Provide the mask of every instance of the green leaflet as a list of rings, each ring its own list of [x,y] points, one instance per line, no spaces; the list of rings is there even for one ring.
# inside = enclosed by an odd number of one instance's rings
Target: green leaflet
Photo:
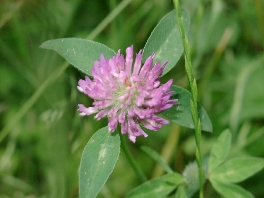
[[[155,53],[154,63],[159,61],[162,65],[166,60],[168,63],[166,66],[162,75],[164,75],[172,69],[176,64],[180,58],[184,50],[176,19],[176,11],[172,11],[164,16],[157,25],[152,32],[145,45],[143,52],[143,60],[144,60],[153,53]],[[189,28],[190,18],[188,14],[185,10],[182,10],[182,14],[184,27],[187,33]]]
[[[174,85],[171,87],[171,91],[175,91],[171,98],[172,99],[178,99],[178,102],[177,102],[169,109],[165,111],[160,115],[162,115],[166,118],[182,126],[189,128],[194,128],[194,125],[191,113],[191,93],[185,89],[181,87]],[[201,119],[202,130],[206,131],[211,132],[213,131],[212,124],[209,117],[204,109],[201,105],[198,105],[199,115]]]
[[[84,39],[76,38],[59,38],[61,39],[50,40],[43,43],[40,47],[46,49],[50,49],[55,51],[61,55],[64,58],[71,64],[79,70],[86,74],[87,75],[91,76],[91,69],[94,64],[94,61],[99,60],[101,54],[103,54],[105,58],[110,58],[115,55],[115,52],[111,49],[104,45],[103,44],[88,40]]]
[[[79,178],[80,187],[79,188],[80,198],[91,198],[95,197],[99,192],[112,172],[118,158],[120,150],[120,143],[119,134],[109,133],[107,127],[104,127],[96,132],[91,138],[84,149],[81,160]]]

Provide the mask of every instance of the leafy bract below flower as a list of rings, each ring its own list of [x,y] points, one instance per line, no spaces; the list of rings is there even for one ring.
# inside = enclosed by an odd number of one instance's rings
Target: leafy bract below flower
[[[159,80],[167,61],[162,66],[158,61],[152,68],[152,64],[155,54],[153,54],[147,58],[143,66],[141,68],[142,56],[142,51],[141,49],[137,55],[133,66],[133,46],[131,46],[126,49],[126,57],[122,56],[119,50],[116,55],[108,60],[102,54],[100,57],[100,61],[95,61],[92,70],[93,81],[87,75],[84,80],[79,80],[77,89],[90,97],[90,98],[94,99],[93,106],[86,108],[83,104],[79,104],[80,115],[83,116],[97,113],[94,118],[98,120],[104,117],[108,117],[108,126],[109,132],[113,132],[117,128],[117,124],[121,123],[121,133],[124,134],[128,133],[129,139],[135,143],[137,135],[147,137],[148,135],[141,129],[140,125],[151,130],[157,131],[161,128],[163,124],[167,124],[170,122],[156,115],[169,108],[178,100],[176,99],[170,101],[170,97],[174,92],[168,91],[172,85],[172,80],[170,80],[162,86]]]

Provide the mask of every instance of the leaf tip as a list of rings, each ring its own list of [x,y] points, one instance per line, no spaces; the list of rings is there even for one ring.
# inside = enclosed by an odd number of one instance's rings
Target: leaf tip
[[[44,42],[39,46],[39,48],[48,49],[47,47],[49,42],[51,41],[49,40]]]

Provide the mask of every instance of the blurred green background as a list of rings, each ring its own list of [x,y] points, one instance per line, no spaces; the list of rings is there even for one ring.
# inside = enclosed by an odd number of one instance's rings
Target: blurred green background
[[[78,117],[77,104],[82,103],[88,106],[93,102],[75,89],[79,79],[85,76],[70,65],[64,70],[64,60],[54,52],[38,48],[46,40],[65,37],[85,38],[90,34],[90,38],[106,45],[115,50],[121,49],[123,53],[129,45],[134,44],[135,51],[142,49],[153,28],[164,15],[173,9],[173,1],[155,0],[89,0],[0,0],[0,7],[0,197],[55,198],[78,197],[78,169],[83,148],[94,132],[107,124],[107,120],[95,121],[92,116]],[[191,44],[194,70],[198,83],[200,101],[207,111],[214,125],[214,134],[203,132],[202,149],[204,157],[208,154],[215,139],[224,129],[230,128],[233,135],[231,156],[251,155],[264,158],[264,48],[264,0],[258,0],[185,0],[180,3],[191,15],[191,24],[188,36]],[[144,144],[158,151],[175,171],[182,172],[187,164],[195,160],[195,147],[193,131],[170,123],[157,133],[149,132],[149,138],[138,138],[136,144],[128,143],[133,155],[149,178],[163,175],[160,167],[139,148]],[[123,197],[139,183],[123,155],[121,154],[114,171],[98,196],[109,198]],[[240,184],[259,198],[264,196],[264,170]],[[184,69],[184,62],[182,58],[173,70],[163,77],[163,82],[173,77],[174,84],[189,88]],[[119,5],[124,5],[119,14],[101,31],[91,36],[91,33]],[[209,183],[205,183],[205,197],[220,197],[212,189]]]

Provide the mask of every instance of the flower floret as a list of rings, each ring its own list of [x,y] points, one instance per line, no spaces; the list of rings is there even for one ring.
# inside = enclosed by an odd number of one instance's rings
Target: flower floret
[[[171,80],[161,86],[160,82],[160,78],[168,61],[161,65],[158,62],[153,65],[154,53],[148,57],[141,68],[142,56],[142,50],[138,51],[133,65],[133,46],[131,46],[126,49],[126,57],[122,56],[119,50],[116,55],[108,60],[102,54],[100,57],[100,61],[95,61],[91,70],[92,72],[92,80],[87,75],[84,80],[79,80],[77,89],[94,100],[92,107],[86,107],[82,104],[78,104],[81,117],[82,116],[89,115],[96,113],[95,119],[99,120],[104,117],[108,117],[108,128],[109,132],[114,132],[116,129],[119,122],[121,126],[121,134],[128,134],[129,139],[135,143],[137,135],[147,137],[148,135],[142,130],[141,126],[142,126],[150,130],[157,131],[161,128],[163,124],[168,124],[169,121],[156,115],[157,114],[173,106],[173,104],[177,102],[177,99],[170,99],[173,93],[173,92],[169,90],[172,85],[173,81]]]

